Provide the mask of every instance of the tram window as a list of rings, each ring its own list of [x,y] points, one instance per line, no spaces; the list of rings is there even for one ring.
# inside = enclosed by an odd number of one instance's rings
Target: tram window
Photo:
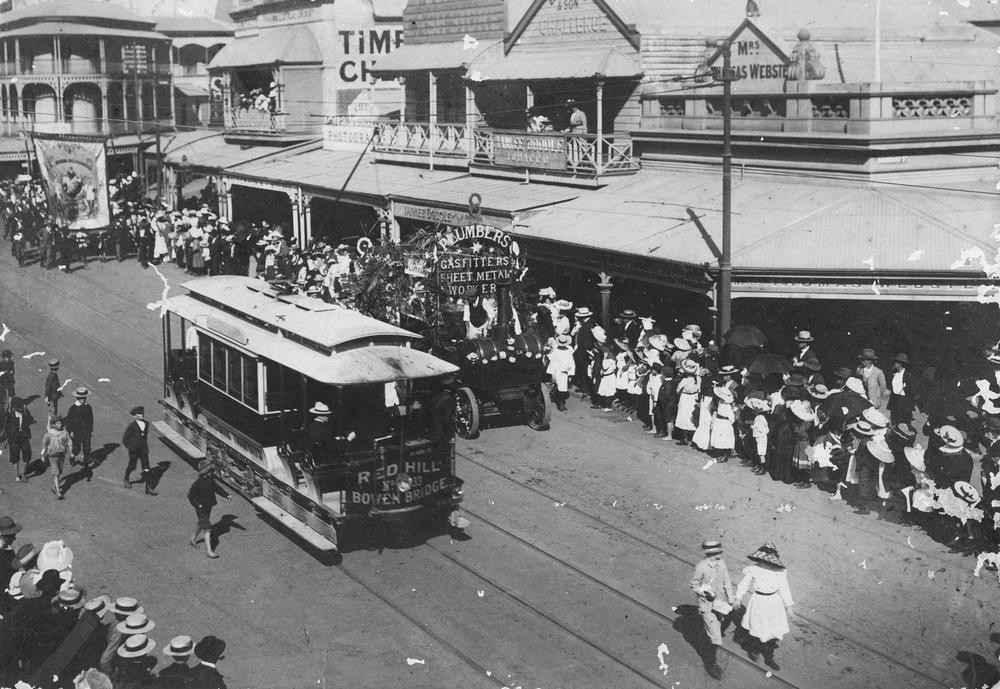
[[[242,390],[243,376],[242,371],[243,357],[237,353],[229,351],[228,354],[228,384],[227,391],[230,396],[238,399],[242,399]]]
[[[198,348],[199,358],[199,378],[204,381],[211,382],[211,340],[203,334],[199,334],[199,344]]]
[[[270,413],[282,411],[288,411],[300,408],[303,396],[302,377],[300,373],[276,363],[268,361],[265,365],[266,378],[265,383],[265,412]],[[282,385],[282,375],[284,380]]]
[[[226,373],[227,371],[226,348],[213,340],[212,345],[212,382],[214,386],[224,391],[226,390]]]
[[[242,393],[243,402],[248,405],[256,408],[258,404],[258,392],[257,369],[256,361],[247,357],[241,357],[243,360],[243,370]]]

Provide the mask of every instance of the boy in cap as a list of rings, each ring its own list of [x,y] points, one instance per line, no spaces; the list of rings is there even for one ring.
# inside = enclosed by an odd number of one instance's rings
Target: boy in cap
[[[60,363],[58,359],[53,359],[48,362],[49,372],[46,379],[44,391],[44,398],[48,407],[48,413],[50,418],[58,414],[58,403],[62,395],[58,373]]]
[[[82,462],[86,479],[91,481],[91,473],[89,469],[91,454],[91,441],[94,420],[92,408],[87,401],[89,390],[85,387],[78,387],[75,391],[75,402],[65,413],[64,424],[72,440],[72,445],[70,455],[70,465],[77,465],[76,456],[82,452],[83,458]]]
[[[122,443],[128,452],[128,461],[123,480],[123,486],[129,489],[132,483],[130,476],[137,464],[141,464],[143,480],[145,487],[145,493],[149,495],[157,495],[150,484],[150,471],[148,455],[148,423],[144,418],[144,406],[135,406],[129,412],[134,418],[127,427],[123,435]]]
[[[157,684],[157,689],[186,689],[193,686],[192,668],[188,666],[188,661],[193,653],[194,645],[191,637],[184,635],[174,637],[162,652],[172,659],[172,663],[159,672]]]
[[[697,597],[698,610],[703,622],[704,630],[711,644],[705,663],[706,670],[711,677],[718,679],[722,677],[722,670],[717,661],[718,648],[722,645],[722,625],[732,611],[735,598],[730,575],[722,556],[723,551],[720,540],[705,540],[701,546],[705,556],[696,566],[690,585]]]

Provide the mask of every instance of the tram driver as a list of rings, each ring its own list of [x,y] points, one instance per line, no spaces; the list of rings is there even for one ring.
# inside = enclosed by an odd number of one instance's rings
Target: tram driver
[[[338,436],[331,422],[332,411],[325,403],[318,401],[308,411],[313,416],[306,428],[307,449],[313,456],[314,460],[330,457],[332,453],[341,443],[353,441],[356,437],[356,433],[351,431],[345,436]]]

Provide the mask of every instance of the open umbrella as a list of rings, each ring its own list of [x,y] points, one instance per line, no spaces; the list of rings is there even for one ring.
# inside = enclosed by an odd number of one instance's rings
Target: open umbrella
[[[767,338],[761,330],[755,326],[751,325],[737,325],[730,328],[722,337],[724,344],[739,347],[747,347],[751,346],[762,347],[767,340]]]
[[[791,362],[778,355],[770,353],[763,353],[755,357],[748,368],[749,372],[764,376],[774,373],[781,374],[787,373],[791,367]]]

